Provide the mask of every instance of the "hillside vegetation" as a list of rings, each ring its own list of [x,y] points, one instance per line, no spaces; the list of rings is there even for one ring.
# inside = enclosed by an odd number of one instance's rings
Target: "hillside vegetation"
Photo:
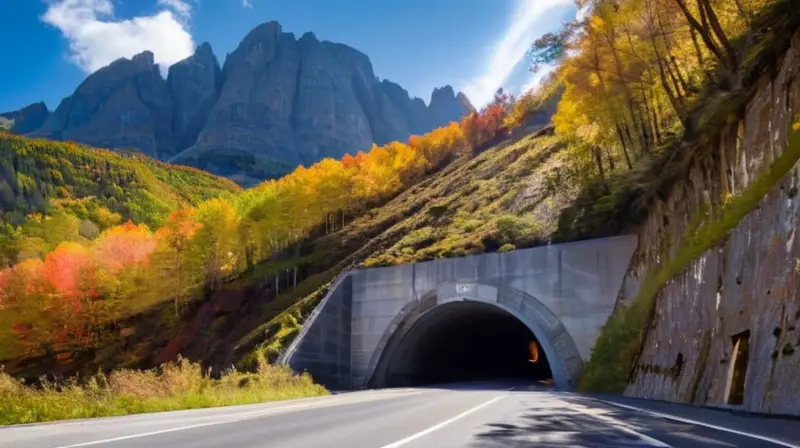
[[[179,358],[175,363],[164,364],[157,369],[144,371],[118,370],[109,375],[99,374],[93,375],[88,381],[81,383],[74,381],[63,384],[44,382],[40,388],[32,388],[0,371],[0,425],[39,422],[43,421],[123,415],[137,413],[156,412],[258,403],[323,395],[328,393],[322,386],[315,385],[308,374],[296,375],[287,368],[268,365],[263,363],[253,373],[229,371],[217,379],[211,377],[197,364]]]
[[[288,176],[239,193],[231,183],[225,195],[211,189],[217,179],[194,170],[173,168],[149,159],[127,157],[106,151],[5,135],[4,183],[5,191],[6,242],[2,245],[8,261],[14,265],[0,271],[0,360],[42,355],[53,360],[71,359],[74,353],[106,346],[109,340],[129,331],[126,321],[165,303],[171,304],[173,317],[159,321],[178,322],[192,311],[192,303],[236,283],[238,277],[269,274],[272,258],[290,253],[312,234],[330,232],[449,163],[455,157],[481,148],[514,122],[504,119],[516,106],[500,92],[493,106],[423,136],[413,136],[408,143],[395,142],[337,160],[325,159],[308,168],[299,167]],[[294,266],[293,285],[297,283],[298,266]],[[119,225],[124,215],[131,220]]]
[[[192,168],[170,165],[145,157],[95,149],[76,144],[24,138],[0,132],[0,265],[42,256],[63,241],[86,241],[97,237],[101,231],[128,220],[154,227],[162,224],[169,213],[181,207],[196,205],[211,198],[239,192],[240,188],[230,181]]]

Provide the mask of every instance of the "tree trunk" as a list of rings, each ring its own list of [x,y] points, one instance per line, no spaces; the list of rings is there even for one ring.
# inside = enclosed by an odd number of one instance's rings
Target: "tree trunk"
[[[608,145],[604,145],[605,149],[606,157],[608,161],[609,167],[609,171],[613,174],[615,170],[615,163],[613,159],[612,155],[608,147]]]
[[[721,49],[716,44],[713,40],[712,36],[708,29],[703,26],[692,14],[684,0],[674,0],[681,10],[689,25],[697,31],[706,46],[716,57],[723,65],[726,65],[724,56]]]
[[[647,126],[650,133],[654,136],[655,144],[660,144],[660,136],[656,127],[654,123],[650,119],[652,115],[651,110],[648,99],[644,87],[641,88],[642,103],[644,108]]]
[[[632,162],[625,142],[625,138],[623,132],[619,123],[615,120],[615,125],[618,136],[620,140],[624,156],[628,169],[632,169]]]
[[[677,97],[673,91],[665,71],[663,61],[659,58],[657,58],[661,83],[673,108],[682,121],[685,120],[686,113],[683,108],[682,100]]]
[[[670,60],[674,68],[674,71],[678,81],[680,84],[682,90],[687,94],[689,91],[688,84],[685,78],[681,72],[678,64],[677,63],[677,59],[674,55],[670,55]]]
[[[732,72],[736,72],[738,69],[738,59],[734,50],[728,39],[710,2],[710,0],[698,0],[698,7],[705,8],[705,12],[709,23],[714,32],[715,35],[727,54],[729,68]]]
[[[598,146],[592,146],[592,152],[594,156],[599,175],[601,179],[605,180],[606,177],[602,161],[602,154]]]

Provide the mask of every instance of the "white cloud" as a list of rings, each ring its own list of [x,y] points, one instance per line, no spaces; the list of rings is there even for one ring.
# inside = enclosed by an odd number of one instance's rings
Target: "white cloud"
[[[511,23],[504,33],[496,43],[484,71],[465,86],[463,90],[476,107],[482,107],[491,101],[496,90],[504,86],[520,63],[525,58],[533,40],[548,31],[555,30],[554,26],[561,25],[556,20],[546,24],[540,23],[546,15],[554,16],[557,8],[573,5],[572,0],[519,0],[519,5]]]
[[[251,0],[242,0],[242,4],[244,8],[253,8]]]
[[[159,10],[153,15],[122,19],[114,17],[114,6],[110,0],[54,0],[41,18],[44,22],[58,28],[69,43],[69,59],[89,74],[121,57],[129,58],[146,50],[153,51],[155,60],[164,72],[172,64],[192,54],[194,47],[194,43],[187,24],[191,14],[191,7],[185,0],[158,0]]]
[[[186,1],[182,0],[158,0],[158,4],[172,9],[180,18],[184,20],[188,20],[191,16],[192,8],[190,4]]]

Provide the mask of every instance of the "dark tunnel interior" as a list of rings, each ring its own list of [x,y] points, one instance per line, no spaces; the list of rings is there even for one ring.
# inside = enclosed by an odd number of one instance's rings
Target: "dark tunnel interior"
[[[474,301],[460,301],[439,306],[422,316],[411,328],[389,347],[385,378],[386,386],[412,386],[463,381],[498,379],[521,379],[539,381],[551,379],[551,371],[540,345],[529,328],[525,324],[509,313],[493,305]],[[539,347],[538,362],[532,362],[529,345],[534,340]]]

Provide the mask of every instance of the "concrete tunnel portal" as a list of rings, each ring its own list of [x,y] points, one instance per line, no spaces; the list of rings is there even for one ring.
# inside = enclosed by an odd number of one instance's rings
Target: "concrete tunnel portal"
[[[552,381],[552,373],[547,358],[533,332],[527,325],[510,313],[494,305],[477,301],[455,301],[434,307],[407,325],[405,330],[394,332],[389,339],[370,383],[371,387],[391,387],[414,386],[465,381],[499,379],[521,379],[533,381]],[[536,344],[536,357],[531,351],[531,342]]]
[[[298,372],[309,372],[316,381],[333,390],[347,390],[395,386],[433,384],[469,380],[526,378],[534,381],[551,379],[555,387],[566,390],[574,389],[603,325],[615,308],[619,297],[627,297],[628,290],[623,287],[630,260],[639,242],[635,234],[510,251],[428,261],[396,266],[353,269],[336,279],[295,338],[277,360]],[[535,340],[538,350],[538,361],[532,364],[529,344]]]

